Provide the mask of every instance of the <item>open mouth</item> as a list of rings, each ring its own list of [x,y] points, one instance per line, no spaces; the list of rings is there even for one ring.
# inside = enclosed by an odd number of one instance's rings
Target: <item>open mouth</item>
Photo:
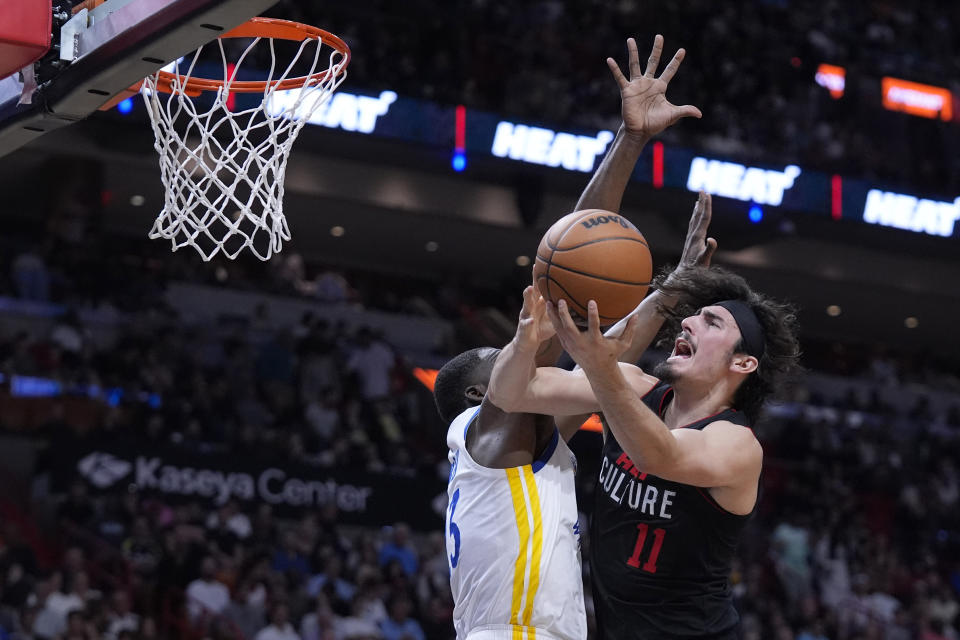
[[[694,354],[694,349],[689,342],[682,338],[678,338],[675,343],[675,347],[671,359],[689,359]]]

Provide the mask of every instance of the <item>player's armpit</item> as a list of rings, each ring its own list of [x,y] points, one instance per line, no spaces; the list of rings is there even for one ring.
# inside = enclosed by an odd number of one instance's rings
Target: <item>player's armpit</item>
[[[656,461],[652,460],[644,466],[644,470],[667,480],[705,488],[736,487],[754,483],[759,476],[762,465],[763,450],[751,429],[725,421],[719,421],[710,424],[701,430],[678,428],[671,431],[676,443],[669,460]]]
[[[555,416],[555,424],[560,433],[560,437],[565,441],[569,441],[579,430],[590,417],[593,413],[585,413],[576,415],[562,416]]]

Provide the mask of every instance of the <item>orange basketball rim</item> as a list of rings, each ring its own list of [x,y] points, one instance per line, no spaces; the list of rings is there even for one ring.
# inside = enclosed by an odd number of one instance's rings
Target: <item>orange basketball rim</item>
[[[290,90],[325,81],[331,73],[342,73],[349,63],[351,56],[350,48],[341,38],[325,30],[310,25],[276,18],[254,17],[243,24],[219,36],[219,39],[266,38],[298,42],[309,39],[319,40],[344,56],[343,63],[334,69],[303,76],[273,81],[235,81],[231,78],[222,79],[187,77],[164,70],[156,72],[156,89],[166,93],[173,93],[179,87],[188,96],[195,97],[206,91],[217,91],[229,83],[230,92],[243,93],[263,93],[269,90]],[[123,100],[139,92],[144,84],[140,82],[117,95],[99,109],[108,110]]]

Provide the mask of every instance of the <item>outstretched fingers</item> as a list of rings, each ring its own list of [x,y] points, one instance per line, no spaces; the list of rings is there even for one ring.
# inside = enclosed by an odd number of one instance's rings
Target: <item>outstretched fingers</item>
[[[638,48],[635,38],[627,38],[628,60],[628,66],[631,80],[638,78],[642,75],[640,68]]]
[[[660,77],[665,83],[669,83],[676,73],[681,63],[685,56],[685,49],[679,48],[664,70]]]
[[[606,61],[613,75],[616,82],[617,82],[621,89],[627,86],[629,82],[622,72],[617,62],[612,58],[608,57]]]
[[[675,107],[674,118],[674,122],[685,117],[693,117],[698,119],[702,118],[702,112],[696,106],[690,105],[683,105],[681,106]]]
[[[654,79],[657,68],[658,68],[663,47],[663,36],[658,33],[655,37],[654,44],[647,62],[647,66],[643,76]],[[634,40],[633,44],[634,52],[636,49],[636,44]],[[628,48],[630,47],[630,43],[633,38],[628,41]],[[639,71],[639,64],[636,69]]]

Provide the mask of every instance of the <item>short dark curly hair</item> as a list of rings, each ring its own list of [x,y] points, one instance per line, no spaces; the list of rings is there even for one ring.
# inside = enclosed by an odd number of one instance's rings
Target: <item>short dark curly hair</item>
[[[752,290],[744,278],[723,268],[714,266],[687,268],[671,272],[666,270],[657,277],[654,286],[664,294],[677,296],[680,300],[672,309],[660,304],[659,311],[666,319],[660,342],[661,346],[671,344],[680,331],[680,322],[685,318],[698,312],[701,308],[726,300],[739,300],[749,305],[759,321],[764,333],[764,351],[756,371],[747,377],[738,389],[733,400],[734,408],[743,412],[752,424],[759,417],[763,404],[782,382],[794,376],[800,371],[799,360],[800,352],[796,311],[792,305],[776,301]],[[734,348],[734,353],[745,351],[742,339]]]
[[[439,413],[444,423],[449,424],[461,413],[471,406],[475,406],[479,403],[472,402],[464,395],[470,386],[480,384],[488,385],[493,365],[493,358],[483,358],[484,353],[490,351],[491,347],[482,347],[466,351],[456,356],[443,365],[437,375],[434,386],[434,398]]]

